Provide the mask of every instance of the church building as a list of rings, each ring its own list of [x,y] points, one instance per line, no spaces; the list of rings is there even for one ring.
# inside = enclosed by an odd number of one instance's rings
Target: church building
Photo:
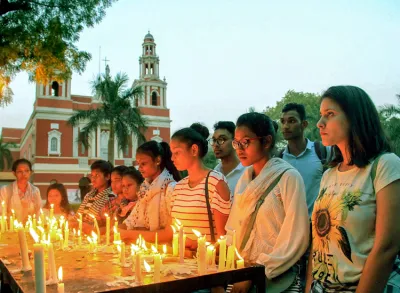
[[[109,128],[107,124],[98,127],[96,132],[92,133],[90,139],[90,145],[88,149],[78,143],[78,136],[80,129],[84,127],[85,123],[73,128],[66,123],[76,110],[86,110],[101,106],[101,101],[89,96],[75,95],[71,93],[71,80],[65,80],[61,82],[54,81],[47,85],[36,84],[36,96],[32,113],[24,129],[2,127],[3,142],[15,142],[16,148],[11,149],[14,159],[25,158],[32,162],[34,173],[32,177],[32,183],[40,189],[43,198],[50,183],[56,181],[64,184],[70,193],[78,189],[78,180],[90,172],[90,165],[96,160],[101,159],[108,160],[108,148]],[[149,32],[145,37],[142,46],[142,55],[139,59],[139,77],[133,81],[133,86],[143,86],[144,96],[133,103],[140,109],[142,115],[147,121],[147,129],[145,133],[146,140],[165,141],[169,142],[170,136],[170,111],[167,107],[167,82],[159,78],[159,58],[156,53],[156,45],[153,37]],[[121,165],[132,166],[135,162],[135,151],[139,145],[136,137],[132,136],[129,147],[122,151],[118,151],[117,142],[115,146],[115,165]],[[10,169],[0,173],[0,184],[13,181],[14,178]]]

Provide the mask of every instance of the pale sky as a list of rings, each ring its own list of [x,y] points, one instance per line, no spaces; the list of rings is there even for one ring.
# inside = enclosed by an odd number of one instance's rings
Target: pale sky
[[[392,0],[282,1],[268,1],[206,0],[200,1],[120,0],[107,10],[107,15],[100,24],[83,32],[77,47],[91,53],[93,58],[87,65],[86,71],[81,75],[74,74],[72,81],[72,94],[91,95],[89,83],[99,71],[99,46],[101,46],[101,59],[108,57],[112,75],[119,71],[126,72],[130,78],[130,84],[139,74],[138,58],[141,54],[143,39],[149,29],[154,36],[160,61],[160,78],[166,77],[168,83],[167,94],[167,104],[171,111],[172,131],[188,126],[194,122],[204,122],[210,129],[217,120],[235,120],[250,107],[255,107],[258,112],[274,105],[289,90],[320,93],[332,85],[349,84],[361,87],[368,93],[377,105],[396,102],[395,94],[400,94],[400,1]],[[13,127],[24,128],[32,112],[35,95],[35,85],[28,83],[28,76],[22,72],[11,84],[14,94],[14,101],[12,105],[0,109],[0,127]],[[104,61],[100,65],[104,72]]]

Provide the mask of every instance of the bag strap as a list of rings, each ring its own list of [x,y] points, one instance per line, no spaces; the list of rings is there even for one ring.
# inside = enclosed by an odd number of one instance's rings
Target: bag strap
[[[212,171],[211,169],[206,176],[205,187],[205,193],[206,201],[208,216],[209,224],[210,228],[211,238],[212,242],[215,242],[215,236],[213,222],[211,208],[209,200],[208,182],[209,176]]]
[[[255,222],[258,211],[261,206],[264,202],[267,196],[275,187],[279,182],[284,173],[290,168],[286,169],[271,183],[263,194],[258,200],[256,204],[255,209],[251,216],[249,223],[247,226],[247,229],[243,239],[240,247],[240,251],[242,251],[245,247],[248,241]]]

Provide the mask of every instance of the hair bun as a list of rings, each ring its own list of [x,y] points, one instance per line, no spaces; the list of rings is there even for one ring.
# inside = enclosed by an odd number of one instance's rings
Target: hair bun
[[[189,127],[199,133],[204,139],[205,140],[207,140],[209,136],[209,132],[208,128],[200,123],[194,123]]]

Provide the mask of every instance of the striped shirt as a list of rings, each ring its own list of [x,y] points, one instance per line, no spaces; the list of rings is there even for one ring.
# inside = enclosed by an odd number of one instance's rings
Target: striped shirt
[[[192,188],[189,185],[189,177],[186,177],[177,183],[172,193],[171,204],[172,208],[171,213],[172,217],[178,219],[182,224],[184,228],[184,231],[188,238],[194,240],[198,239],[191,230],[194,229],[198,231],[203,235],[207,235],[207,241],[211,241],[211,236],[206,202],[205,193],[205,185],[206,177],[197,185]],[[224,176],[220,173],[214,170],[209,174],[208,185],[209,195],[211,210],[213,214],[215,210],[225,215],[229,215],[231,203],[230,200],[226,201],[219,195],[216,188],[217,184],[221,181],[227,182]],[[216,229],[214,215],[213,220],[214,231],[216,234]]]
[[[79,207],[77,213],[75,217],[78,218],[78,213],[82,214],[83,218],[83,222],[85,222],[89,224],[93,224],[93,219],[90,215],[95,216],[100,221],[100,215],[101,211],[105,205],[109,202],[109,194],[112,194],[111,187],[110,187],[98,193],[96,189],[89,192],[84,198],[83,202]]]

